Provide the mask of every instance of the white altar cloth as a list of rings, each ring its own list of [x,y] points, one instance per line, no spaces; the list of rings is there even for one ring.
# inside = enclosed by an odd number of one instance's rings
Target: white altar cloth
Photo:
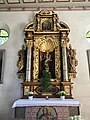
[[[74,99],[70,99],[60,100],[60,98],[50,98],[47,100],[44,98],[33,98],[33,100],[25,99],[20,99],[15,101],[12,107],[13,108],[17,107],[21,107],[34,106],[80,106],[80,102],[79,101]]]

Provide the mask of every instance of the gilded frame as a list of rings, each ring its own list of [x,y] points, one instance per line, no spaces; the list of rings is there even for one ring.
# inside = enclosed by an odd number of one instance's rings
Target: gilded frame
[[[0,84],[4,83],[3,82],[4,69],[5,59],[5,49],[0,49]]]

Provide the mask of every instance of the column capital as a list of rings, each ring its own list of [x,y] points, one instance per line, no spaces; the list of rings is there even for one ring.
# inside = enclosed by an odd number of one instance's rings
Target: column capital
[[[61,47],[67,47],[67,43],[69,40],[68,36],[66,31],[63,31],[61,34]]]
[[[26,47],[27,47],[30,48],[28,47],[32,48],[33,46],[33,40],[28,40],[27,38],[26,43]]]
[[[67,47],[67,42],[66,38],[62,39],[61,40],[61,47]]]

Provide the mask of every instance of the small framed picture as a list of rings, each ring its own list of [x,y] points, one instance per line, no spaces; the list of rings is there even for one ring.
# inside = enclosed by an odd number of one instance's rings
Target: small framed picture
[[[38,120],[57,120],[57,116],[56,109],[52,107],[41,107],[38,112],[37,117]]]
[[[4,83],[3,82],[4,69],[5,57],[5,49],[0,49],[0,84]]]

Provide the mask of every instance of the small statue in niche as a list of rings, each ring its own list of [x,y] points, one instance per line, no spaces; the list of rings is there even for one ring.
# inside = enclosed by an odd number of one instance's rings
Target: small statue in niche
[[[50,61],[52,61],[51,54],[48,52],[43,52],[43,54],[41,58],[40,56],[40,61],[42,65],[41,66],[43,71],[45,69],[50,70]]]
[[[78,65],[78,61],[76,59],[76,50],[74,48],[73,50],[71,44],[69,44],[68,55],[68,71],[71,73],[76,73],[76,66]]]
[[[43,22],[42,25],[42,30],[51,30],[51,23],[47,20]]]
[[[46,54],[46,58],[44,63],[45,67],[45,69],[49,71],[50,61],[52,61],[51,58],[51,54],[50,56],[48,51]]]

